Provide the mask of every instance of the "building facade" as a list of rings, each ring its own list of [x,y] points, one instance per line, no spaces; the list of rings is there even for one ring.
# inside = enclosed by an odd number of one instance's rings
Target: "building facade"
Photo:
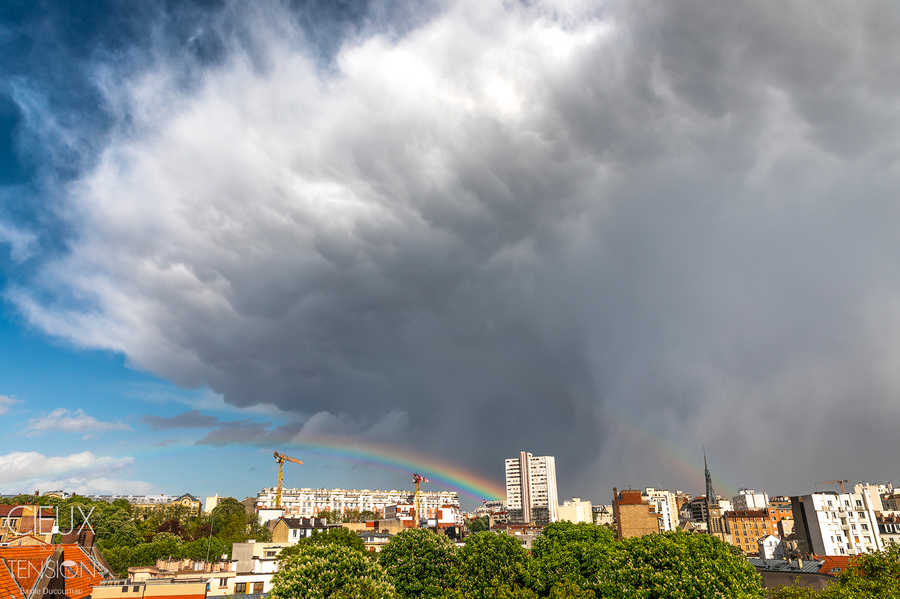
[[[769,504],[769,500],[768,496],[765,492],[761,493],[757,493],[751,489],[743,488],[739,490],[737,495],[732,498],[732,506],[734,511],[762,510],[767,508]]]
[[[385,508],[391,505],[414,503],[415,492],[403,490],[380,491],[366,489],[362,490],[293,488],[282,490],[282,508],[286,517],[314,517],[324,511],[335,511],[343,513],[353,511],[369,511],[385,518]],[[447,506],[459,507],[458,493],[445,491],[439,492],[421,491],[420,496],[425,517],[434,518],[440,508]],[[256,501],[256,511],[275,509],[276,488],[265,488],[258,493]]]
[[[777,524],[771,517],[768,508],[758,510],[752,510],[730,511],[725,513],[726,526],[730,532],[731,542],[746,554],[751,555],[758,555],[758,541],[762,538],[769,536],[776,536],[778,531]]]
[[[660,519],[660,531],[674,531],[677,527],[679,518],[675,493],[665,490],[659,490],[652,487],[645,488],[644,496],[649,503],[655,506],[655,510]]]
[[[875,513],[865,493],[850,493],[840,494],[830,491],[792,497],[792,510],[799,551],[804,554],[824,556],[845,556],[880,550],[882,547]]]
[[[527,452],[521,452],[519,457],[505,460],[505,468],[507,499],[507,508],[510,522],[533,523],[542,525],[558,521],[558,499],[555,466],[555,458],[551,456],[534,456]]]
[[[582,500],[576,497],[570,501],[566,501],[558,507],[558,517],[559,521],[567,521],[573,523],[593,523],[592,507],[591,502]]]
[[[659,516],[655,511],[655,505],[649,503],[643,496],[641,490],[624,490],[620,492],[614,487],[613,510],[619,539],[637,537],[660,532],[661,525]]]

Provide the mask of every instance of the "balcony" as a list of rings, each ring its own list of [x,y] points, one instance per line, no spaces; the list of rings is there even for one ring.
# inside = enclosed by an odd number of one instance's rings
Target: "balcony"
[[[846,531],[850,530],[850,526],[847,524],[845,524],[841,526],[842,531],[843,530]]]
[[[848,517],[848,513],[844,511],[840,511],[839,513],[838,511],[838,517],[843,519]]]

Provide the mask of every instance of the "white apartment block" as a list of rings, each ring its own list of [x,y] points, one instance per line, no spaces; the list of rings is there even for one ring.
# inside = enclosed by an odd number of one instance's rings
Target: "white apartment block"
[[[551,456],[536,457],[526,452],[521,452],[519,457],[505,460],[507,503],[510,522],[518,522],[544,524],[558,521],[558,499],[555,466],[555,458]]]
[[[821,492],[808,495],[791,497],[792,507],[796,533],[800,551],[811,555],[830,556],[856,555],[882,549],[883,545],[879,533],[875,513],[867,494],[863,493],[851,493]]]
[[[880,512],[887,511],[882,499],[893,494],[894,488],[889,482],[887,485],[879,485],[868,483],[859,483],[854,486],[854,493],[866,494],[870,504],[876,512]]]
[[[372,511],[385,518],[385,508],[391,505],[414,503],[415,492],[403,490],[382,491],[365,489],[361,490],[294,488],[285,488],[282,492],[282,506],[286,517],[313,517],[324,511],[346,512],[351,511]],[[459,508],[458,493],[449,491],[435,492],[422,491],[420,495],[425,518],[433,518],[438,514],[438,510],[444,506]],[[256,510],[274,509],[275,503],[276,488],[264,488],[257,495]]]
[[[732,498],[733,506],[733,511],[765,510],[768,506],[769,500],[767,493],[757,493],[751,489],[741,488],[737,495]]]
[[[656,512],[659,516],[660,524],[660,532],[670,531],[674,531],[678,524],[679,517],[678,513],[675,493],[665,490],[659,490],[652,487],[647,487],[642,495],[647,500],[649,504],[656,506]]]

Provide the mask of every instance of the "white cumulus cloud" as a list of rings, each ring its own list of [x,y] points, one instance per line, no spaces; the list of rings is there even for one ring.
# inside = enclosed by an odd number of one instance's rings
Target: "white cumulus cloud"
[[[126,423],[101,421],[84,413],[83,409],[78,409],[72,412],[63,408],[58,408],[47,414],[35,419],[30,419],[26,427],[29,436],[35,436],[50,432],[79,433],[98,433],[116,430],[132,430]]]
[[[129,456],[117,457],[97,455],[91,452],[85,452],[61,456],[47,456],[34,451],[15,451],[0,457],[0,487],[4,493],[32,492],[36,489],[44,490],[62,488],[82,493],[99,493],[103,492],[132,493],[155,492],[153,485],[141,481],[123,480],[115,479],[112,475],[134,464],[134,458]]]

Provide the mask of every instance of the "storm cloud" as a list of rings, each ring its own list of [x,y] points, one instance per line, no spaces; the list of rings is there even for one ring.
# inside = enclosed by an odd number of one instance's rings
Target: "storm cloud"
[[[288,432],[249,422],[225,423],[200,443],[216,445],[295,433],[306,419],[330,417],[419,452],[446,456],[488,475],[501,476],[501,460],[522,450],[557,456],[561,494],[655,484],[700,488],[683,459],[701,461],[704,443],[723,481],[787,493],[806,490],[821,478],[887,479],[896,473],[894,443],[899,422],[900,244],[897,191],[900,187],[900,16],[895,2],[504,2],[460,0],[434,8],[427,15],[403,14],[399,29],[372,4],[369,18],[340,34],[327,60],[302,23],[308,14],[278,3],[218,8],[206,16],[204,35],[215,37],[216,59],[204,62],[160,44],[121,63],[100,56],[90,70],[111,124],[73,180],[65,185],[55,214],[75,231],[66,251],[45,256],[35,277],[11,283],[5,294],[34,325],[86,347],[120,350],[135,365],[185,387],[207,386],[236,406],[270,404],[298,416]],[[0,224],[8,239],[38,239],[27,227]]]

